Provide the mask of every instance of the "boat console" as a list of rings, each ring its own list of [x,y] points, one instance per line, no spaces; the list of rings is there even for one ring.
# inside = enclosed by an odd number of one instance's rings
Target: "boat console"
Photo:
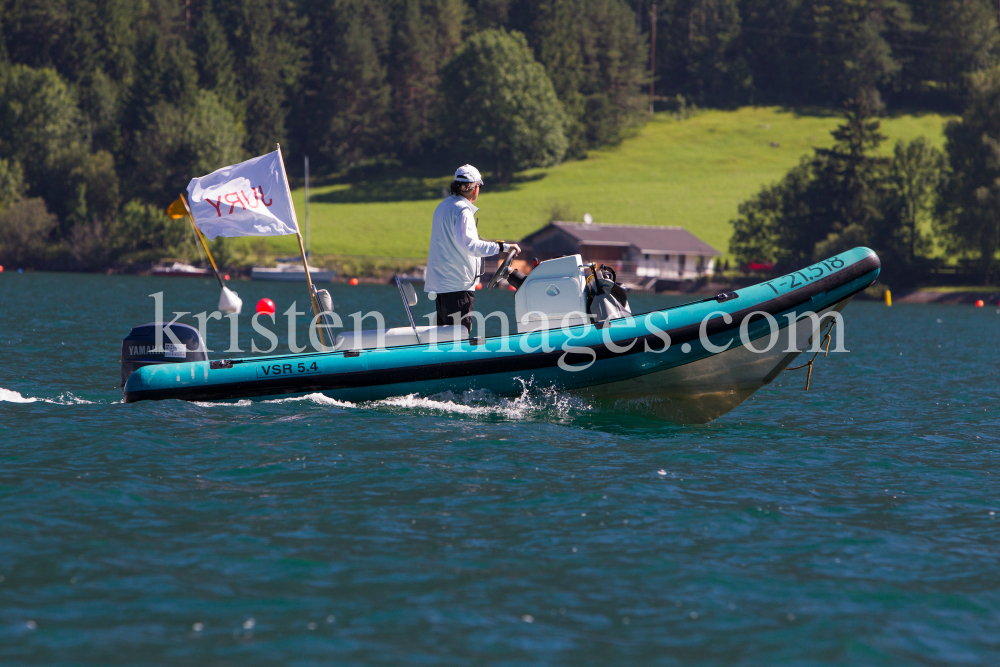
[[[515,310],[518,333],[561,327],[564,323],[569,326],[591,322],[587,310],[585,266],[580,255],[571,255],[541,262],[529,273],[520,287],[515,293]]]
[[[571,255],[541,262],[525,277],[515,293],[515,309],[518,333],[591,323],[597,323],[599,327],[602,322],[631,315],[624,290],[614,280],[613,271],[604,267],[596,269],[598,276],[594,275],[593,266],[584,264],[580,255]],[[604,276],[605,270],[613,273],[610,278]]]

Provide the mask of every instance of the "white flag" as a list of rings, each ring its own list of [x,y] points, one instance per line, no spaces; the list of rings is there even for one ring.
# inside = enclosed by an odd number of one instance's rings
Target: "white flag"
[[[247,161],[220,169],[206,176],[192,179],[187,188],[191,210],[195,223],[209,240],[219,237],[295,235],[298,227],[279,150]]]

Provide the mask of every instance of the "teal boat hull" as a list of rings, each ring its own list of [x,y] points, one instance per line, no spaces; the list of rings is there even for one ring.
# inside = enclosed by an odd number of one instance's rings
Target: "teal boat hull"
[[[424,396],[480,390],[499,396],[520,396],[528,385],[556,389],[582,395],[597,405],[682,423],[703,423],[723,415],[771,381],[820,333],[809,318],[790,324],[806,313],[840,312],[852,297],[874,283],[881,269],[877,254],[866,248],[856,248],[782,277],[713,298],[612,321],[602,328],[588,325],[487,338],[479,344],[463,341],[362,350],[301,354],[146,366],[132,373],[123,389],[125,402],[172,399],[199,401],[291,397],[319,392],[338,401],[363,402],[413,394]],[[767,314],[778,324],[776,343],[766,352],[754,352],[741,343],[740,326],[746,319],[744,340],[771,342],[772,330]],[[787,347],[793,333],[796,345]]]

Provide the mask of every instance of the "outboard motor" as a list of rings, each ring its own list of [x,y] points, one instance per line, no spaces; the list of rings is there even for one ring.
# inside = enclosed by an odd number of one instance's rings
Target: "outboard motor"
[[[592,272],[587,281],[588,310],[598,323],[621,318],[631,315],[626,293],[622,285],[617,282],[617,276],[614,269],[602,264],[601,266],[591,265]]]
[[[136,370],[147,365],[204,361],[208,359],[206,347],[198,330],[191,326],[179,323],[162,324],[162,350],[156,351],[156,332],[157,324],[152,323],[134,327],[122,343],[121,360],[121,386],[124,387],[129,377]],[[179,345],[167,334],[169,330],[177,340]]]
[[[609,293],[604,293],[596,295],[590,307],[590,312],[598,323],[602,323],[610,320],[624,318],[631,314],[629,309],[621,304]]]

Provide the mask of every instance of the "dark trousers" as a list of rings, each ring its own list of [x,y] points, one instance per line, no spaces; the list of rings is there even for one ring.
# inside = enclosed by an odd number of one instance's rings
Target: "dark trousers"
[[[436,318],[438,326],[454,325],[456,321],[467,329],[471,335],[472,318],[471,314],[474,308],[475,294],[469,290],[449,293],[438,294],[436,298]]]

